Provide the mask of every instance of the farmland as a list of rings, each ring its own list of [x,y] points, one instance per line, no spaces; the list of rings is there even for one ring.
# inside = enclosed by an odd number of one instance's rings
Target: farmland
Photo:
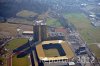
[[[61,26],[60,22],[56,19],[52,18],[47,18],[47,25],[50,26],[61,27]]]
[[[100,58],[100,48],[96,45],[98,44],[96,44],[89,45],[90,48],[98,59]]]
[[[68,20],[70,22],[73,24],[75,25],[73,26],[75,26],[77,30],[80,34],[82,38],[82,40],[83,38],[85,42],[86,41],[89,47],[94,54],[97,58],[100,58],[100,50],[99,52],[100,48],[94,43],[100,43],[100,27],[96,27],[92,26],[89,19],[88,20],[88,16],[87,18],[86,15],[82,13],[73,13],[69,14],[66,14],[65,16]]]
[[[22,30],[33,30],[33,26],[20,24],[16,24],[4,23],[0,23],[0,37],[7,36],[16,36],[17,34],[17,29],[20,28]]]
[[[72,14],[68,13],[70,14],[65,14],[65,16],[68,20],[70,22],[73,24],[74,24],[77,29],[77,30],[81,35],[84,40],[89,44],[94,43],[99,43],[100,41],[100,30],[99,26],[98,28],[91,25],[90,21],[86,15],[82,13],[70,13]]]

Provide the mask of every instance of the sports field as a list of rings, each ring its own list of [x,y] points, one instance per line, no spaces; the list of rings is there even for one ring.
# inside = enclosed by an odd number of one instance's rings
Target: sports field
[[[58,44],[54,43],[55,44],[46,44],[42,46],[43,48],[44,53],[46,57],[54,57],[65,56],[66,54],[61,45],[62,44]]]
[[[44,50],[45,55],[49,57],[55,57],[60,56],[58,50],[56,49],[47,49],[49,50]]]
[[[6,46],[7,50],[8,48],[9,50],[8,54],[15,49],[21,46],[26,43],[27,43],[28,39],[22,38],[16,38],[18,39],[14,39],[8,42]],[[14,55],[12,58],[12,66],[29,66],[30,62],[29,64],[29,60],[28,56],[23,57],[21,58],[17,58],[17,55]],[[6,66],[6,64],[4,65]]]
[[[14,39],[8,42],[6,46],[6,48],[12,51],[13,50],[21,46],[26,43],[27,43],[28,39],[22,38],[17,38],[19,39]]]
[[[48,60],[46,61],[50,60],[54,60],[65,59],[70,59],[74,57],[74,54],[72,50],[68,44],[68,43],[62,40],[53,40],[49,41],[44,41],[38,45],[36,47],[36,51],[38,55],[40,61],[41,60]],[[44,59],[47,58],[49,59]],[[58,44],[58,42],[59,42],[59,43]]]
[[[30,62],[30,58],[29,60],[28,56],[26,56],[22,58],[17,58],[16,54],[12,59],[12,66],[29,66]]]

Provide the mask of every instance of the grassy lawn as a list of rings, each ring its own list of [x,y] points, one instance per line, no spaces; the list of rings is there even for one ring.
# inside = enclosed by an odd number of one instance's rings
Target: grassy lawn
[[[93,43],[100,43],[100,30],[99,26],[98,28],[93,26],[90,24],[90,20],[82,13],[73,13],[69,14],[65,14],[65,17],[73,24],[74,24],[77,29],[81,35],[83,39],[87,42],[90,48],[98,59],[98,56],[100,59],[100,49],[96,44],[94,45]]]
[[[12,59],[12,66],[29,66],[30,62],[29,58],[27,57],[29,56],[26,56],[22,58],[17,58],[16,54]]]
[[[20,38],[18,39],[14,39],[7,43],[6,49],[7,47],[9,50],[13,50],[26,43],[27,43],[28,39]]]
[[[93,43],[100,43],[100,28],[93,27],[90,23],[90,20],[84,15],[86,14],[80,13],[71,13],[63,15],[68,19],[68,21],[75,25],[75,26],[81,35],[84,40],[88,43],[90,44]]]
[[[61,26],[60,22],[56,19],[52,18],[47,18],[47,25],[50,26],[60,27]]]
[[[49,50],[44,50],[45,54],[47,57],[51,57],[60,56],[58,50],[56,49],[47,49]]]
[[[91,44],[93,45],[89,45],[90,48],[93,52],[97,58],[100,58],[100,48],[95,44]]]
[[[16,38],[18,39],[14,39],[10,41],[7,43],[6,48],[10,50],[11,51],[24,44],[28,41],[28,39],[22,38]],[[12,59],[12,66],[29,66],[29,61],[28,56],[26,56],[22,58],[17,58],[17,56],[14,56]],[[10,53],[9,51],[8,53]],[[6,64],[4,65],[6,66]]]

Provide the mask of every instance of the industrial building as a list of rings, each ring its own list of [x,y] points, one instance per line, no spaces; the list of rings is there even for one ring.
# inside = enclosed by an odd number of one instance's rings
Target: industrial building
[[[33,31],[23,31],[22,34],[25,35],[33,35]]]
[[[65,34],[61,32],[49,32],[48,35],[48,40],[64,40],[65,38]]]

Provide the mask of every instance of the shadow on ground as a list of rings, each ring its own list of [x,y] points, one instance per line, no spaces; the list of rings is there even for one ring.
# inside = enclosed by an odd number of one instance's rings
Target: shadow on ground
[[[17,55],[17,58],[21,58],[31,53],[33,49],[29,48],[28,49],[22,52]]]
[[[25,43],[27,44],[24,44],[21,46],[13,50],[13,53],[19,52],[25,50],[23,49],[27,49],[29,46],[29,42]]]
[[[34,48],[35,47],[31,47],[29,46],[34,44],[34,41],[29,41],[25,44],[24,44],[21,46],[13,50],[14,51],[12,52],[17,54],[17,58],[20,58],[25,56],[31,53]]]

